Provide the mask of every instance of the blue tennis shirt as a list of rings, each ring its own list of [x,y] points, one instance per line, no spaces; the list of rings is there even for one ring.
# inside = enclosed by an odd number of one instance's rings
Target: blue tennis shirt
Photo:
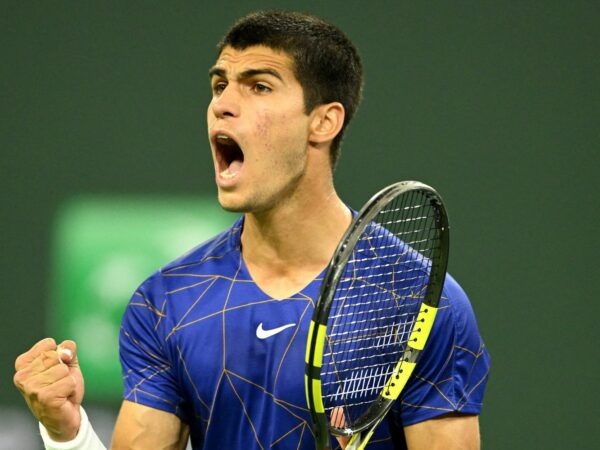
[[[298,293],[283,299],[274,299],[260,289],[249,274],[242,258],[240,236],[244,221],[241,217],[232,227],[161,269],[148,278],[133,295],[124,314],[120,336],[120,353],[124,382],[124,399],[175,414],[190,427],[192,445],[195,450],[234,449],[315,449],[315,442],[304,390],[305,348],[310,320],[323,276],[323,272]],[[475,415],[480,412],[489,369],[489,357],[479,333],[469,300],[453,278],[448,275],[432,334],[412,377],[390,415],[390,420],[383,422],[369,444],[368,449],[403,448],[402,428],[452,411]]]

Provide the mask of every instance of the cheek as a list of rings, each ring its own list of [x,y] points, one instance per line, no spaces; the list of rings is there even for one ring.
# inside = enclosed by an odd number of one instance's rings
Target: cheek
[[[289,122],[289,115],[282,113],[273,114],[271,113],[262,113],[257,118],[255,130],[256,141],[265,154],[270,154],[269,159],[273,164],[291,145],[293,140],[292,137],[296,131],[294,125]]]
[[[258,139],[264,140],[265,144],[269,144],[269,138],[271,134],[274,127],[274,124],[269,113],[263,112],[257,116],[256,129],[256,134]]]
[[[256,114],[256,119],[254,129],[255,137],[258,145],[264,152],[272,154],[274,152],[283,155],[284,153],[295,152],[303,148],[306,144],[307,135],[306,130],[306,116],[294,109],[290,110],[282,110],[274,111],[267,109]]]

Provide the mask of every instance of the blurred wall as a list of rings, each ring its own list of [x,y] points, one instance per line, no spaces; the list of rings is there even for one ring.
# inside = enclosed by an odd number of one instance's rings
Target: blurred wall
[[[598,157],[600,104],[599,3],[588,1],[453,2],[323,1],[247,2],[70,2],[4,1],[0,3],[0,76],[1,284],[0,406],[24,406],[12,385],[13,359],[45,334],[45,318],[49,312],[50,240],[56,210],[68,199],[79,193],[121,194],[214,195],[212,166],[206,141],[205,109],[209,96],[207,70],[214,61],[216,43],[230,23],[245,12],[262,7],[290,7],[313,12],[337,24],[351,36],[363,54],[366,76],[364,103],[348,133],[336,179],[341,195],[356,208],[376,190],[397,179],[419,179],[438,187],[447,202],[452,223],[451,270],[468,291],[493,358],[493,369],[481,422],[485,449],[592,449],[598,438],[598,327],[593,323],[598,315],[599,276],[595,261],[599,247]]]

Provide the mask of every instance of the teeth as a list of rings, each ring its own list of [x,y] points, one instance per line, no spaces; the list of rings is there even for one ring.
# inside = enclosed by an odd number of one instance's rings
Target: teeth
[[[225,179],[230,179],[236,176],[236,173],[232,173],[227,169],[220,173],[221,177]]]
[[[223,143],[227,144],[232,142],[232,140],[229,136],[221,134],[220,134],[216,136],[216,140],[222,143]]]

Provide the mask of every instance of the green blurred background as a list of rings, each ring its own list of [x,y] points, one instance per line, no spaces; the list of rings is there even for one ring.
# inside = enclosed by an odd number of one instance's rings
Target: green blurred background
[[[210,96],[206,72],[215,59],[215,44],[232,21],[252,9],[277,7],[298,9],[318,14],[345,29],[362,53],[366,75],[364,102],[348,134],[336,177],[340,195],[357,208],[377,189],[399,179],[419,179],[437,187],[449,206],[452,229],[450,269],[469,293],[494,362],[481,421],[484,449],[592,449],[600,436],[598,325],[600,278],[595,261],[598,253],[600,141],[600,2],[588,1],[427,2],[379,1],[64,2],[0,1],[0,83],[1,279],[0,418],[26,408],[12,384],[14,358],[53,329],[57,316],[70,313],[50,305],[56,301],[57,273],[65,269],[56,248],[65,213],[76,205],[130,201],[138,205],[171,205],[180,200],[195,218],[217,217],[213,173],[206,137],[205,109]],[[92,383],[88,383],[89,401],[110,410],[116,406],[112,400],[96,401]],[[151,214],[152,220],[168,228],[164,214]],[[165,261],[161,261],[141,275],[139,281]],[[123,216],[114,208],[111,217]]]

